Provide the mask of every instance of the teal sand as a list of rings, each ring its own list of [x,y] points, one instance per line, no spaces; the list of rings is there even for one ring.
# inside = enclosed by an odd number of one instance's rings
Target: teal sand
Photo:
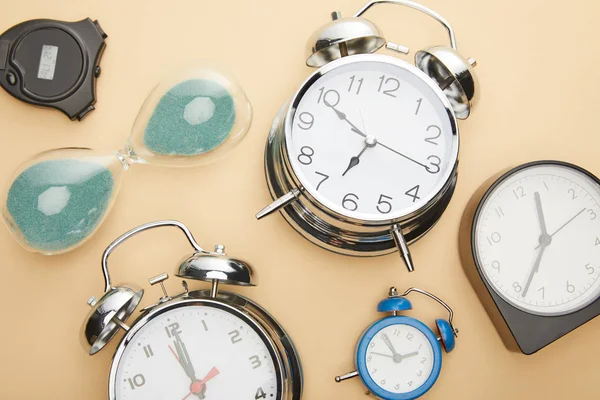
[[[144,132],[144,145],[155,154],[183,156],[193,156],[208,152],[216,148],[227,138],[235,122],[235,104],[234,100],[226,88],[213,81],[204,79],[194,79],[181,82],[169,90],[160,100],[152,114]]]
[[[114,181],[112,173],[102,165],[96,162],[71,159],[41,161],[28,168],[17,177],[11,186],[8,195],[5,213],[10,214],[4,217],[12,228],[21,234],[27,245],[40,252],[53,253],[65,251],[77,245],[93,233],[107,210],[114,188]]]

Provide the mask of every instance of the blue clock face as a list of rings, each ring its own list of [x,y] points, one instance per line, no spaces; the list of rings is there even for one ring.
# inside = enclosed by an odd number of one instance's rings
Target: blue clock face
[[[383,319],[370,327],[361,339],[357,352],[357,363],[358,371],[364,383],[371,392],[380,397],[392,400],[403,400],[414,399],[422,395],[432,387],[440,373],[441,365],[441,348],[434,333],[423,323],[410,317],[398,316]]]

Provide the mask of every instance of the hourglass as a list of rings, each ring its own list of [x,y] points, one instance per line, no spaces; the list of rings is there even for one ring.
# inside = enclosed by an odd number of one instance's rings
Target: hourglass
[[[112,154],[105,154],[91,149],[65,148],[44,152],[26,163],[17,170],[4,197],[3,217],[17,241],[27,250],[50,255],[69,251],[79,246],[93,235],[110,209],[116,197],[124,171],[134,164],[149,164],[181,167],[205,164],[219,158],[236,146],[247,133],[252,119],[251,106],[243,90],[233,77],[211,63],[203,62],[193,64],[165,77],[152,91],[143,104],[133,126],[131,134],[124,148]]]

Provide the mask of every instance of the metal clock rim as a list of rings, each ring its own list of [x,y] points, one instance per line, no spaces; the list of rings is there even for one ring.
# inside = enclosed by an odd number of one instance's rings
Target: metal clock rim
[[[155,318],[162,314],[171,310],[194,305],[213,307],[232,314],[246,322],[259,336],[266,346],[271,356],[274,360],[274,365],[276,372],[278,388],[277,391],[278,399],[285,399],[285,379],[284,374],[285,368],[280,353],[274,349],[278,348],[264,328],[252,318],[242,311],[231,305],[211,298],[192,298],[188,296],[175,299],[158,306],[139,317],[134,323],[131,328],[123,337],[119,343],[111,361],[108,386],[109,386],[109,400],[117,400],[116,393],[116,376],[119,365],[125,350],[131,341],[142,328]],[[233,293],[227,292],[221,292],[238,297],[242,297]]]
[[[421,321],[415,318],[407,316],[392,316],[381,319],[370,325],[360,338],[356,351],[355,362],[359,376],[365,387],[378,397],[389,400],[410,400],[418,398],[430,390],[437,380],[440,374],[442,365],[442,354],[441,347],[435,335],[431,329]],[[432,370],[426,381],[420,386],[411,392],[403,393],[397,393],[389,392],[378,385],[368,374],[365,360],[368,343],[375,335],[383,329],[392,325],[408,325],[422,332],[428,340],[432,347],[434,360]]]
[[[584,168],[568,162],[548,159],[528,162],[510,169],[497,178],[487,190],[481,199],[478,204],[471,223],[471,231],[470,240],[471,254],[478,273],[480,277],[485,283],[486,289],[491,296],[491,290],[510,306],[524,313],[544,317],[560,317],[576,313],[600,298],[600,293],[596,296],[576,307],[565,312],[556,312],[544,313],[537,311],[533,311],[522,306],[500,292],[495,290],[493,285],[484,272],[474,245],[476,237],[477,222],[480,216],[482,209],[496,189],[508,179],[518,173],[529,168],[539,166],[556,166],[569,168],[581,173],[593,181],[600,189],[600,178],[599,178]]]
[[[426,74],[410,63],[387,55],[377,54],[356,54],[332,61],[321,67],[307,78],[293,96],[284,117],[281,149],[285,167],[294,184],[311,203],[334,218],[357,225],[365,224],[379,226],[389,226],[414,217],[433,206],[437,201],[440,194],[452,179],[455,170],[454,166],[458,163],[460,144],[458,123],[449,101],[441,89]],[[452,131],[452,154],[443,178],[431,191],[427,201],[421,202],[421,206],[406,213],[392,213],[384,218],[358,218],[340,213],[328,205],[327,199],[319,200],[306,188],[289,160],[291,152],[289,140],[292,128],[292,122],[299,103],[306,91],[319,79],[326,74],[338,68],[356,62],[378,62],[386,64],[392,64],[414,74],[435,93],[446,110]]]

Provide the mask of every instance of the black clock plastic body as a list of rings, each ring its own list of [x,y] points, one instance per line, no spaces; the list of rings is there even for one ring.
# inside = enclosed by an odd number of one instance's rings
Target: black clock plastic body
[[[600,180],[589,172],[575,165],[559,161],[547,161],[543,160],[527,163],[515,168],[501,172],[490,179],[480,187],[467,206],[461,222],[459,241],[462,261],[466,273],[471,283],[478,295],[505,344],[510,350],[519,351],[527,355],[533,354],[600,315],[600,297],[582,308],[569,313],[558,315],[540,315],[522,310],[504,299],[490,284],[477,260],[474,245],[476,231],[475,227],[483,206],[488,198],[495,189],[510,177],[522,170],[535,166],[551,165],[562,166],[574,169],[587,176],[600,186]]]
[[[39,106],[53,108],[61,111],[72,120],[80,120],[92,110],[96,101],[95,90],[95,83],[100,74],[100,60],[105,47],[106,35],[97,21],[87,18],[77,22],[67,22],[45,19],[40,19],[23,22],[11,28],[0,36],[0,84],[9,94],[22,101]]]

